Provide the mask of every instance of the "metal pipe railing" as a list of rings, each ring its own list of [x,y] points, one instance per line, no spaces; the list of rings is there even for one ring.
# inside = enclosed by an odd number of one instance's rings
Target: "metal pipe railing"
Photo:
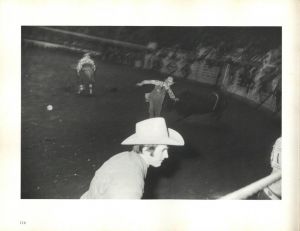
[[[112,44],[120,46],[132,48],[137,49],[146,50],[149,49],[145,46],[137,44],[127,42],[116,40],[104,38],[94,36],[76,32],[74,32],[66,30],[54,28],[43,26],[39,26],[38,28],[49,31],[65,34],[72,35],[74,36],[92,40],[98,41],[100,42]]]
[[[24,39],[25,44],[26,43],[33,44],[37,46],[49,48],[58,48],[70,50],[78,52],[90,53],[95,55],[99,55],[102,53],[100,52],[87,49],[83,49],[70,46],[64,45],[48,42],[36,40],[28,39]]]
[[[227,195],[220,198],[218,199],[221,200],[232,200],[245,199],[251,196],[268,186],[281,179],[281,171],[276,171],[278,172],[273,173],[268,176],[261,179],[242,188],[238,190],[228,194]]]

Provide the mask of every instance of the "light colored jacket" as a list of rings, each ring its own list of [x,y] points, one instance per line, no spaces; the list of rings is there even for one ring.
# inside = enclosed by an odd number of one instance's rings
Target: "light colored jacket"
[[[282,137],[278,138],[273,146],[273,148],[270,159],[271,165],[271,166],[273,169],[273,171],[271,172],[281,171],[281,138]],[[281,196],[281,180],[278,181],[270,185],[269,187],[276,195]]]
[[[122,152],[112,157],[108,160],[96,171],[95,175],[90,184],[89,190],[82,195],[81,199],[141,199],[143,194],[144,188],[144,182],[146,175],[148,167],[146,163],[141,157],[140,155],[134,152]]]

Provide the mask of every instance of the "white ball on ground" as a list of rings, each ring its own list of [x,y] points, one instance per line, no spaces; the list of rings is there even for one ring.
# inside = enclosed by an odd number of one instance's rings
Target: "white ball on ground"
[[[48,112],[49,111],[53,110],[53,106],[52,105],[48,105],[47,108]]]

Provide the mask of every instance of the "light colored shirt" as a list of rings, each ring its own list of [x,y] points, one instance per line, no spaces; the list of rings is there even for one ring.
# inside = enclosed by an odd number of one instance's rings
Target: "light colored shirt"
[[[143,83],[141,84],[152,84],[156,86],[164,87],[168,93],[170,98],[173,99],[175,99],[176,98],[174,94],[169,85],[170,84],[168,84],[165,82],[157,80],[145,80],[141,82]]]
[[[122,152],[112,157],[108,160],[96,171],[95,175],[90,184],[89,190],[82,195],[81,199],[141,199],[144,191],[144,182],[147,172],[148,166],[145,162],[140,155],[134,152]]]
[[[273,147],[270,160],[271,162],[271,166],[273,169],[274,170],[281,170],[281,138],[282,137],[278,138],[273,146]]]
[[[273,146],[273,150],[272,151],[270,160],[271,164],[272,169],[273,167],[273,172],[280,171],[281,171],[281,138],[282,137],[278,138]],[[281,180],[278,181],[270,185],[269,188],[275,193],[280,196],[281,196]]]
[[[89,57],[82,57],[84,58],[80,59],[78,63],[76,68],[77,72],[78,73],[79,73],[83,66],[83,65],[87,64],[91,65],[94,71],[96,70],[96,67],[94,61]]]

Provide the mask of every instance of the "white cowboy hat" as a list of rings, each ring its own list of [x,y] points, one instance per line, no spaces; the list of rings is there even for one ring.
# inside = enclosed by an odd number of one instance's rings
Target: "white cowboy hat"
[[[136,133],[130,136],[121,143],[123,145],[127,145],[148,144],[161,144],[166,145],[183,146],[184,142],[183,138],[179,133],[172,129],[168,128],[167,129],[166,123],[164,118],[160,117],[155,117],[157,118],[152,118],[144,120],[140,122],[136,123]]]

